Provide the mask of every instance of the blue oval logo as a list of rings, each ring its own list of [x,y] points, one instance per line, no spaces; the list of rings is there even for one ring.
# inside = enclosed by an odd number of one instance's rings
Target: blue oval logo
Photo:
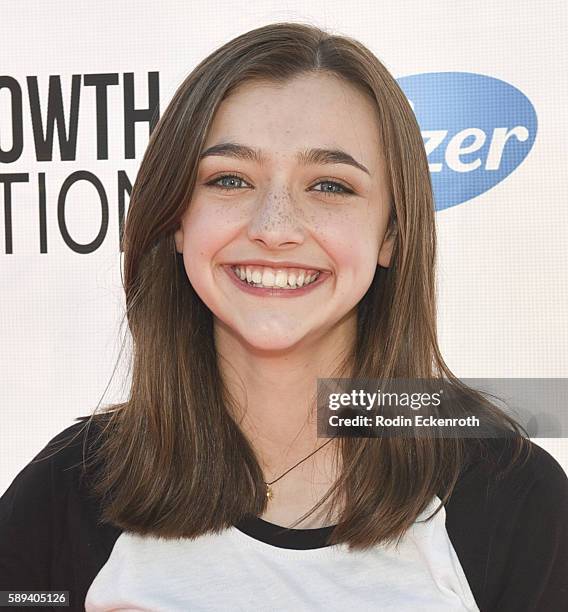
[[[487,191],[502,181],[520,165],[532,148],[537,133],[537,118],[535,110],[528,98],[518,89],[499,79],[479,74],[458,72],[440,72],[414,75],[397,79],[413,108],[423,136],[432,180],[436,210],[442,210],[465,202]]]

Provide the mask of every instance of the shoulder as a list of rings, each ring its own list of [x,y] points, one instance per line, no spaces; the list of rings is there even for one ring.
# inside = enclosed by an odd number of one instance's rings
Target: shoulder
[[[18,474],[4,495],[9,497],[20,496],[36,497],[47,492],[49,482],[50,494],[60,492],[58,487],[65,483],[78,482],[82,469],[89,454],[95,447],[99,439],[105,415],[96,415],[96,417],[85,416],[77,417],[75,423],[61,431],[52,438],[46,444]]]
[[[478,444],[467,442],[467,461],[446,505],[447,512],[450,523],[469,521],[475,523],[485,518],[510,520],[514,517],[530,520],[532,515],[535,520],[543,521],[547,516],[549,520],[564,521],[568,513],[568,476],[556,459],[548,452],[529,439],[524,439],[521,452],[515,461],[515,438],[489,438]]]
[[[496,494],[513,494],[517,500],[519,495],[526,496],[530,490],[544,496],[543,501],[552,497],[556,499],[568,499],[568,476],[556,459],[547,451],[529,439],[524,439],[522,449],[515,461],[515,441],[519,438],[504,437],[500,438],[489,438],[476,445],[468,444],[468,458],[463,472],[457,484],[456,490],[479,486]]]
[[[77,422],[66,428],[49,440],[46,444],[17,475],[3,497],[13,498],[38,495],[46,490],[48,481],[64,480],[76,466],[74,461],[80,459],[80,450],[86,439],[86,425],[89,417],[77,417]]]

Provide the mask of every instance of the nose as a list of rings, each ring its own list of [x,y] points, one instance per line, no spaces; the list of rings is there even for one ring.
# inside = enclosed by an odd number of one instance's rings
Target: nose
[[[248,227],[248,235],[250,240],[261,243],[268,248],[275,248],[300,244],[304,241],[304,231],[300,219],[300,213],[289,190],[285,188],[276,191],[272,190],[262,196],[256,206]]]

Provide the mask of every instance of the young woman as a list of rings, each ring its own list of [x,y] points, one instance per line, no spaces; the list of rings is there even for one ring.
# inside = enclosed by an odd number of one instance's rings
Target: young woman
[[[425,149],[413,111],[395,80],[375,56],[359,42],[302,24],[278,23],[256,29],[229,42],[200,63],[178,89],[152,135],[134,186],[124,234],[126,305],[135,350],[129,401],[84,418],[61,433],[19,474],[0,502],[0,590],[66,590],[72,610],[345,610],[550,612],[568,610],[568,479],[557,461],[523,435],[515,421],[453,376],[441,357],[436,338],[434,206]],[[387,378],[443,378],[502,434],[490,437],[318,437],[314,406],[318,378]]]

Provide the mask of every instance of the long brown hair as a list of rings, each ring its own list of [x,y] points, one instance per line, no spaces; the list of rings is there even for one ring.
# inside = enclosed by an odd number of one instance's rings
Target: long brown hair
[[[436,243],[432,187],[423,140],[414,113],[395,79],[371,51],[355,39],[331,34],[304,23],[275,23],[249,31],[219,48],[200,63],[180,85],[151,136],[132,191],[123,238],[126,312],[133,342],[132,383],[128,400],[92,415],[105,421],[95,459],[100,467],[91,489],[103,505],[102,519],[125,530],[165,538],[194,537],[231,526],[248,515],[262,516],[267,502],[262,471],[253,448],[229,413],[233,401],[222,381],[213,335],[213,315],[189,284],[182,259],[176,252],[173,236],[191,199],[199,158],[217,107],[238,85],[255,80],[284,83],[296,75],[318,72],[336,75],[367,95],[375,103],[392,197],[390,225],[395,241],[390,268],[378,267],[372,284],[358,306],[357,334],[349,361],[353,378],[443,378],[476,404],[477,414],[484,414],[504,432],[514,432],[515,461],[528,444],[516,421],[457,379],[445,364],[437,344],[435,294],[435,265]],[[464,440],[458,437],[386,438],[342,438],[337,445],[343,467],[334,486],[309,515],[327,499],[342,500],[342,510],[331,540],[357,549],[400,538],[437,494],[446,502],[465,464],[467,455]]]

